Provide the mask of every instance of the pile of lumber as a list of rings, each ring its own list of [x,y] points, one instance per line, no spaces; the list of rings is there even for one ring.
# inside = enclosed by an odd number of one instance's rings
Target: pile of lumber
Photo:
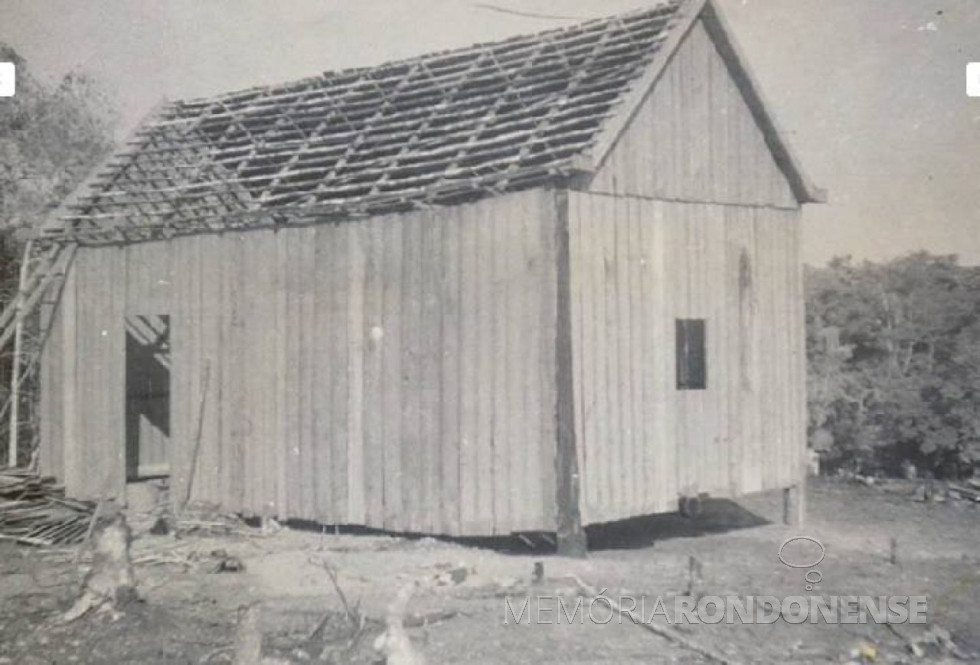
[[[962,484],[947,483],[947,493],[950,498],[968,500],[976,502],[980,502],[980,480],[972,479],[965,481],[965,486]]]
[[[95,508],[95,503],[65,498],[63,489],[50,478],[41,477],[23,469],[8,468],[0,470],[0,539],[11,540],[26,544],[41,546],[62,546],[75,544],[83,541],[90,525]]]

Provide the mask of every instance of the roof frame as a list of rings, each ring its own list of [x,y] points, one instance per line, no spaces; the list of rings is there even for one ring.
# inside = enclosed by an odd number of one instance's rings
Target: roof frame
[[[778,129],[714,0],[670,0],[626,15],[392,63],[331,73],[286,84],[171,104],[147,119],[95,180],[92,194],[69,206],[61,236],[81,242],[115,242],[246,227],[250,224],[304,224],[316,216],[325,221],[458,203],[505,191],[555,184],[586,183],[600,170],[698,20],[703,23],[765,138],[766,143],[800,203],[825,200],[825,193],[810,184]]]

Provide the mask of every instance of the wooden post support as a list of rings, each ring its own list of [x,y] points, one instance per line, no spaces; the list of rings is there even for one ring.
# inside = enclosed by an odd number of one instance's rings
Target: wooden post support
[[[10,397],[9,443],[8,450],[8,466],[17,468],[19,453],[19,433],[20,417],[19,413],[21,376],[20,368],[21,364],[24,311],[26,298],[25,290],[27,283],[33,245],[33,240],[29,239],[25,244],[19,272],[18,290],[16,296],[14,331],[14,348],[12,362]]]
[[[577,447],[574,417],[573,354],[571,320],[570,265],[570,248],[567,191],[559,190],[556,194],[556,252],[557,274],[556,367],[556,455],[555,459],[557,520],[556,525],[556,545],[560,556],[583,557],[587,554],[586,536],[581,522],[579,472],[577,460]]]
[[[798,466],[798,483],[784,489],[783,494],[783,523],[798,528],[804,526],[806,510],[806,484],[809,472],[807,462],[806,449],[804,446]]]
[[[806,510],[805,503],[806,486],[805,479],[800,479],[798,484],[788,487],[783,490],[783,518],[784,524],[796,527],[802,527],[805,522],[805,514]]]

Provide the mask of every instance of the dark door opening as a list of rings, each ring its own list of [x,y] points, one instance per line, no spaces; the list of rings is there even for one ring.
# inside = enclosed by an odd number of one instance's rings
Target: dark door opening
[[[169,341],[170,317],[166,315],[140,315],[126,317],[126,469],[128,481],[167,476],[170,472],[170,350]]]

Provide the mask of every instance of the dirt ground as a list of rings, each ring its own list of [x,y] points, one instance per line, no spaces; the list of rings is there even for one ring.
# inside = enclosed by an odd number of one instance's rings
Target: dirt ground
[[[141,600],[116,613],[93,613],[65,626],[56,621],[79,589],[87,558],[76,564],[74,550],[48,551],[0,543],[0,664],[81,663],[231,663],[239,607],[257,606],[264,654],[273,662],[384,662],[372,645],[384,629],[386,609],[399,588],[418,583],[408,607],[407,632],[415,649],[430,663],[711,663],[707,657],[616,616],[606,623],[607,612],[583,613],[571,624],[546,612],[516,625],[507,607],[519,613],[525,598],[544,606],[562,594],[571,611],[579,579],[614,598],[672,598],[690,591],[707,595],[927,595],[929,624],[887,626],[868,624],[685,625],[668,627],[675,634],[737,663],[916,662],[980,662],[980,504],[964,501],[918,502],[911,499],[912,485],[869,486],[837,480],[816,480],[808,488],[808,525],[800,531],[781,525],[781,495],[761,495],[734,502],[709,500],[697,520],[670,515],[635,520],[590,530],[591,555],[586,560],[563,559],[520,539],[466,543],[286,528],[272,534],[242,526],[225,535],[153,536],[137,524],[133,553]],[[825,546],[826,558],[817,566],[823,578],[812,592],[805,591],[804,570],[787,567],[778,558],[779,545],[795,534],[814,537]],[[938,628],[947,631],[956,649],[944,642],[915,654],[908,644]],[[334,570],[351,611],[365,619],[356,632],[322,562]],[[241,561],[243,571],[219,571]]]

